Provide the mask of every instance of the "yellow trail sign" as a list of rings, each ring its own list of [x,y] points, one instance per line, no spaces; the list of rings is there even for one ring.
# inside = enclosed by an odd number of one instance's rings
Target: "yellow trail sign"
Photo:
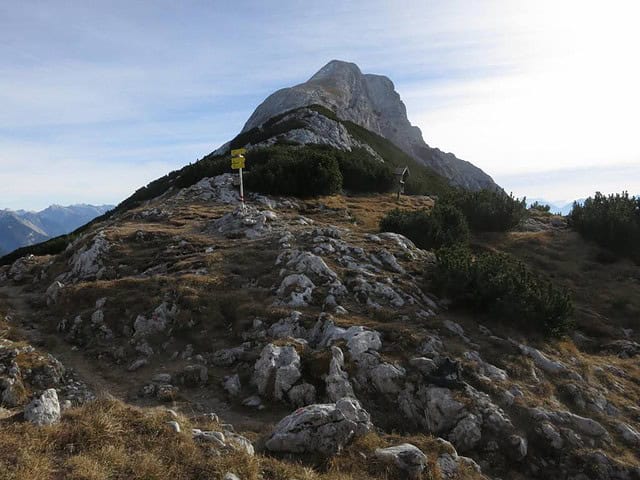
[[[242,157],[236,157],[232,158],[231,167],[233,169],[240,169],[245,168],[245,158],[241,156]]]
[[[245,152],[246,154],[246,150],[245,148],[241,148],[239,149],[235,149],[231,150],[231,153],[232,157],[235,157],[243,155]]]

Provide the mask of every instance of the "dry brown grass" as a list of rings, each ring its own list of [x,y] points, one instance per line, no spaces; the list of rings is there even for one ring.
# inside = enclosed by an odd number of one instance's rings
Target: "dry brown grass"
[[[429,458],[429,467],[422,476],[424,480],[439,480],[435,459],[442,448],[430,437],[420,435],[411,437],[368,435],[348,447],[341,455],[314,465],[282,460],[260,454],[252,457],[242,452],[232,452],[217,456],[210,445],[193,441],[190,434],[191,427],[220,428],[216,422],[199,422],[183,417],[178,418],[183,433],[176,434],[165,423],[172,418],[164,410],[135,408],[110,398],[103,398],[85,406],[66,411],[60,424],[49,427],[38,427],[14,418],[2,420],[0,427],[0,477],[4,480],[47,480],[51,479],[86,480],[126,479],[164,480],[221,479],[229,470],[245,480],[289,480],[293,478],[312,480],[374,479],[387,480],[401,478],[395,469],[377,463],[373,455],[376,448],[409,441],[425,451]]]
[[[308,202],[309,206],[323,205],[334,211],[329,213],[314,212],[313,217],[320,220],[326,219],[330,223],[341,223],[350,227],[357,226],[362,232],[375,233],[379,232],[379,221],[387,212],[396,208],[407,209],[431,208],[435,202],[430,197],[414,196],[402,196],[398,202],[394,193],[375,195],[357,195],[349,196],[339,195],[320,197],[314,202]]]
[[[505,251],[514,255],[535,269],[544,273],[572,292],[575,306],[575,318],[577,326],[588,334],[599,337],[617,336],[615,327],[632,328],[637,327],[637,319],[640,312],[640,275],[637,267],[631,261],[623,259],[602,261],[606,256],[601,248],[582,239],[578,234],[566,229],[538,232],[513,232],[505,234],[484,235],[479,241],[490,248]]]

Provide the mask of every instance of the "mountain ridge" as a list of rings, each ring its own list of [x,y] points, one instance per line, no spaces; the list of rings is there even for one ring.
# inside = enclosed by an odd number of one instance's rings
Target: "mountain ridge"
[[[16,210],[4,209],[0,210],[0,255],[5,255],[21,247],[33,245],[67,233],[110,210],[114,206],[108,205],[101,205],[77,204],[66,206],[54,204],[40,211]]]

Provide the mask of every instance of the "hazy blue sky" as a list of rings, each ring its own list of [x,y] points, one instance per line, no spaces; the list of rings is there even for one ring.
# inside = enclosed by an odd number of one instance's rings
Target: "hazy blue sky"
[[[456,1],[246,1],[56,1],[0,0],[0,208],[41,208],[51,203],[117,203],[146,182],[199,158],[235,135],[256,106],[272,91],[304,81],[333,58],[356,62],[364,72],[389,75],[407,105],[410,120],[421,128],[426,142],[479,165],[505,188],[519,195],[564,200],[585,196],[596,190],[640,192],[640,143],[638,137],[640,66],[638,60],[640,2],[632,1],[510,0]]]

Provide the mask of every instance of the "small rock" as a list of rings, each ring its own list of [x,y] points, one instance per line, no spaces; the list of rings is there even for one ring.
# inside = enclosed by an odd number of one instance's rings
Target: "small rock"
[[[170,417],[174,419],[178,419],[178,415],[176,411],[172,409],[167,409],[166,412]]]
[[[398,468],[406,473],[409,479],[418,479],[426,466],[427,458],[425,454],[418,448],[411,444],[407,443],[382,449],[376,449],[375,456],[380,460],[387,463],[394,463]]]
[[[146,365],[147,365],[148,361],[146,358],[140,358],[131,363],[127,369],[128,371],[132,372],[137,370],[141,368]]]
[[[415,368],[419,371],[424,375],[429,376],[433,374],[437,370],[438,366],[433,360],[425,357],[417,357],[410,359],[409,364]]]
[[[176,421],[170,421],[166,424],[176,433],[180,433],[181,431],[181,429],[179,423]]]
[[[264,406],[260,397],[256,395],[245,398],[242,402],[242,405],[260,410],[261,410],[265,407]]]
[[[170,384],[172,379],[171,374],[165,373],[161,373],[153,375],[152,380],[153,382],[158,383],[166,384]]]
[[[224,377],[223,385],[224,389],[230,394],[228,395],[234,396],[234,397],[239,395],[241,390],[241,383],[238,374],[233,375]]]
[[[355,397],[352,387],[348,379],[348,374],[343,370],[344,364],[344,356],[342,350],[336,346],[331,347],[332,356],[329,373],[325,379],[327,395],[331,401],[336,401],[344,397]]]
[[[301,383],[303,384],[296,385],[289,390],[288,395],[290,402],[294,405],[300,407],[307,405],[312,404],[315,400],[316,391],[314,386],[308,383]]]
[[[405,374],[405,370],[401,367],[396,366],[388,363],[383,363],[371,370],[370,374],[372,382],[378,392],[389,394],[396,394],[400,392],[402,384]]]
[[[509,443],[512,448],[512,455],[516,461],[520,461],[526,457],[528,449],[528,445],[526,439],[518,435],[511,435],[509,439]]]
[[[451,442],[455,445],[458,450],[464,451],[473,449],[481,439],[481,430],[482,420],[475,415],[469,414],[457,423],[456,427],[451,432],[448,437]]]
[[[264,347],[258,360],[255,364],[254,370],[253,381],[261,395],[273,395],[276,399],[283,400],[287,400],[287,393],[301,377],[301,361],[299,355],[293,346],[277,346],[273,344],[269,344]]]
[[[57,423],[60,419],[60,407],[56,390],[54,389],[49,389],[44,391],[41,395],[33,400],[25,407],[24,416],[26,420],[39,426],[50,425]]]
[[[621,436],[624,442],[629,446],[636,447],[640,446],[640,433],[629,425],[621,422],[617,424],[617,429]]]

